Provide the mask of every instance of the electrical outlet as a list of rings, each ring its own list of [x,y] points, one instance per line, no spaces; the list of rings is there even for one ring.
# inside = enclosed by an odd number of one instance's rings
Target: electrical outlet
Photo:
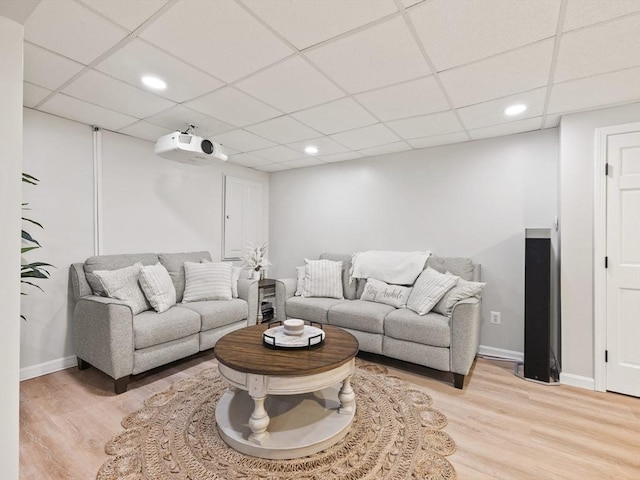
[[[492,324],[501,324],[501,313],[499,312],[491,311],[490,322]]]

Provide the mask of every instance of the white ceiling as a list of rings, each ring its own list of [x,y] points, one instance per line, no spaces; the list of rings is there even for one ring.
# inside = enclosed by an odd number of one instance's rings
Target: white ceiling
[[[196,133],[222,144],[234,163],[269,172],[554,127],[565,113],[640,101],[640,0],[92,0],[42,0],[25,23],[24,106],[151,141],[166,133],[196,125]],[[139,79],[146,73],[165,79],[169,87],[160,93],[146,88]],[[507,118],[502,111],[513,103],[525,103],[529,108],[517,117]],[[303,153],[306,145],[317,145],[319,152],[312,156]]]

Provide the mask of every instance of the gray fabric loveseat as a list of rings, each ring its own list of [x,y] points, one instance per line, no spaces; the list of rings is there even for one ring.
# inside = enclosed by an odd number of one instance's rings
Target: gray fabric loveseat
[[[79,368],[83,369],[91,365],[115,379],[115,393],[125,392],[131,376],[214,347],[218,339],[229,332],[256,323],[259,282],[242,278],[237,279],[237,297],[229,300],[207,300],[181,303],[185,289],[185,262],[211,262],[210,252],[191,252],[162,254],[149,253],[95,256],[89,258],[83,263],[72,264],[70,270],[71,283],[75,302],[73,313],[72,330]],[[145,266],[160,264],[166,268],[173,284],[177,303],[161,313],[150,309],[134,315],[130,305],[118,299],[106,297],[100,290],[100,280],[92,273],[99,270],[113,271],[139,263]]]
[[[385,304],[362,300],[366,279],[349,282],[352,255],[322,254],[319,259],[342,261],[342,283],[344,299],[296,296],[297,278],[280,279],[276,285],[276,318],[281,321],[287,318],[297,318],[344,328],[358,339],[361,351],[377,354],[443,371],[452,372],[455,388],[463,388],[464,378],[469,372],[478,350],[481,319],[481,298],[474,297],[457,301],[449,317],[432,311],[422,316],[408,308],[398,308]],[[423,268],[430,267],[441,273],[449,272],[467,281],[480,282],[480,266],[467,258],[445,258],[430,256]]]

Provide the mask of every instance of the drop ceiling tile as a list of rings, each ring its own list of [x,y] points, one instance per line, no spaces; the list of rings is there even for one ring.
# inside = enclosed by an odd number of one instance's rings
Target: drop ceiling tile
[[[254,156],[251,154],[243,153],[239,153],[229,157],[229,162],[240,165],[248,167],[254,167],[262,165],[267,165],[273,163],[268,160]]]
[[[407,141],[410,144],[415,148],[425,148],[456,143],[461,143],[469,140],[469,136],[463,132],[449,134],[432,136],[429,137],[412,139]]]
[[[83,123],[89,125],[94,125],[111,130],[118,130],[130,124],[134,123],[137,119],[75,98],[62,94],[57,94],[39,107],[39,110]]]
[[[257,124],[246,127],[246,130],[278,143],[284,144],[319,137],[321,134],[288,116],[283,116]]]
[[[551,128],[558,127],[560,123],[561,115],[557,114],[553,115],[547,115],[545,119],[543,124],[543,128]]]
[[[565,32],[578,28],[608,20],[634,12],[640,11],[640,3],[636,0],[620,0],[612,1],[590,0],[569,0],[567,6],[563,28]]]
[[[387,154],[400,152],[410,150],[413,148],[408,144],[402,141],[375,147],[369,148],[358,151],[366,156],[374,156]]]
[[[321,156],[321,158],[324,162],[329,163],[339,162],[357,159],[360,158],[364,158],[364,155],[358,152],[348,152],[344,153],[341,153]]]
[[[247,0],[243,2],[261,18],[300,50],[324,41],[398,11],[394,3],[390,1],[368,0],[351,1],[337,0],[306,0],[302,2],[292,2],[288,0]]]
[[[439,76],[455,107],[460,107],[470,105],[547,85],[549,77],[554,43],[554,39],[550,39],[484,60],[442,72]]]
[[[129,43],[100,63],[95,68],[100,71],[159,96],[178,102],[182,102],[204,94],[222,86],[223,83],[147,43],[139,39],[137,39]],[[167,84],[167,88],[163,91],[150,89],[142,84],[141,79],[145,75],[150,75],[163,79]]]
[[[452,111],[448,111],[429,115],[398,120],[387,122],[386,125],[403,138],[407,139],[438,135],[456,132],[463,130],[462,126]]]
[[[283,164],[293,168],[301,168],[320,165],[324,165],[324,162],[316,158],[309,157],[285,162]]]
[[[256,167],[254,168],[256,169],[265,172],[269,172],[267,173],[282,171],[292,169],[289,166],[278,163],[271,163],[273,164],[264,165]]]
[[[301,57],[296,56],[256,74],[236,84],[238,88],[265,102],[287,113],[310,107],[344,96],[344,93]]]
[[[236,80],[252,73],[294,53],[292,49],[234,1],[182,1],[173,6],[151,25],[141,33],[141,37],[169,52],[186,62],[198,66],[213,75],[227,82]]]
[[[344,98],[332,102],[295,113],[291,116],[325,134],[331,134],[372,124],[379,121],[363,108],[350,98]]]
[[[450,107],[434,76],[427,77],[372,91],[356,95],[357,99],[368,109],[383,121],[420,115],[446,110]]]
[[[159,126],[144,121],[140,121],[119,130],[119,132],[128,135],[150,141],[155,143],[159,137],[173,132],[173,129]]]
[[[276,146],[265,149],[252,151],[252,155],[260,157],[273,162],[279,162],[297,159],[302,158],[307,155],[302,153],[281,145]]]
[[[84,65],[29,43],[25,41],[24,46],[24,80],[53,90],[59,87],[83,69]]]
[[[553,85],[547,114],[562,113],[625,102],[640,101],[640,68],[629,69],[561,83]]]
[[[87,65],[127,36],[127,31],[96,14],[72,0],[42,1],[25,23],[25,39],[35,44],[44,46],[48,49]]]
[[[560,7],[560,0],[519,1],[507,0],[485,0],[463,1],[437,0],[411,10],[410,17],[414,23],[418,34],[429,56],[439,71],[447,69],[481,59],[526,45],[555,35]]]
[[[305,54],[322,70],[350,93],[356,93],[420,77],[431,73],[403,18],[398,17],[319,47]]]
[[[233,130],[232,126],[211,117],[185,107],[180,104],[165,111],[147,118],[145,120],[154,124],[171,129],[171,131],[185,131],[190,124],[196,127],[195,131],[197,135],[210,138],[214,135]]]
[[[167,0],[146,0],[142,1],[120,0],[81,0],[81,2],[87,5],[115,22],[131,31],[137,28],[167,3]]]
[[[558,55],[554,81],[559,82],[598,74],[640,65],[640,15],[633,15],[622,19],[568,33],[562,36]]]
[[[474,129],[538,116],[542,115],[544,110],[547,88],[545,87],[498,99],[458,109],[457,111],[464,125],[468,129]],[[517,104],[523,104],[527,106],[527,110],[515,117],[509,117],[504,114],[504,110],[508,107]]]
[[[244,130],[237,129],[221,134],[216,137],[217,142],[224,146],[228,146],[241,152],[248,152],[250,151],[263,149],[276,145],[272,142]]]
[[[399,137],[383,124],[382,123],[332,135],[330,137],[339,143],[353,150],[360,150],[366,148],[392,143],[401,140]]]
[[[517,121],[505,124],[482,128],[468,131],[469,133],[474,140],[486,138],[502,136],[506,135],[526,132],[540,129],[542,117],[537,117],[529,119]]]
[[[419,3],[423,2],[425,0],[402,0],[403,6],[406,8],[408,8]]]
[[[321,156],[341,153],[348,152],[348,149],[342,145],[328,137],[322,137],[309,140],[290,144],[287,146],[299,152],[304,152],[304,149],[308,146],[314,146],[318,148],[317,156]]]
[[[195,110],[213,115],[230,124],[241,127],[260,122],[280,115],[283,113],[267,105],[232,87],[224,87],[214,92],[187,103],[185,105]]]
[[[51,92],[51,90],[35,85],[25,82],[23,85],[23,105],[26,107],[32,108],[46,98]]]

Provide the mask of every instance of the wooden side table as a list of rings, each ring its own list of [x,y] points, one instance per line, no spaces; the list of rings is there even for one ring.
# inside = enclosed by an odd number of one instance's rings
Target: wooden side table
[[[276,279],[260,279],[258,285],[258,305],[257,324],[261,324],[263,320],[262,309],[262,303],[264,296],[264,292],[272,292],[275,296],[276,286]]]

